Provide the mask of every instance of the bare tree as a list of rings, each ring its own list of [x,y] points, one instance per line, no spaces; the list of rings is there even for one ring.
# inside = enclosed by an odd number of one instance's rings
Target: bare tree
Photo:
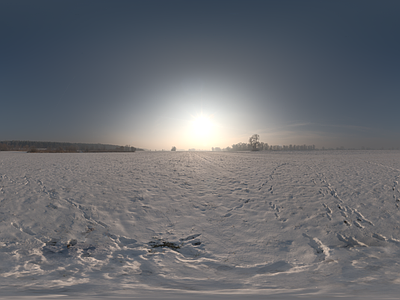
[[[253,151],[255,151],[259,150],[260,143],[259,140],[259,135],[257,134],[253,134],[249,139],[249,143],[251,147],[252,152]]]

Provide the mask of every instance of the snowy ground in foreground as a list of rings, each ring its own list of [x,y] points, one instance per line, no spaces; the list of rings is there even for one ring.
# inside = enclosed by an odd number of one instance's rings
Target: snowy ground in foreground
[[[54,298],[67,299],[114,297],[150,299],[163,298],[179,299],[232,298],[267,299],[347,297],[380,298],[396,298],[400,290],[400,193],[398,183],[400,175],[400,151],[352,151],[316,152],[283,153],[153,152],[89,154],[49,154],[0,152],[0,296],[12,299],[43,299]]]

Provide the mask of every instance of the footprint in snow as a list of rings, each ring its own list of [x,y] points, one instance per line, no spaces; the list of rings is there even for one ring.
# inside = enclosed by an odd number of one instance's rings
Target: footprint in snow
[[[137,247],[137,240],[131,238],[123,237],[125,236],[120,236],[118,239],[120,246],[125,246],[129,248],[136,247]]]
[[[368,247],[367,245],[359,241],[354,237],[347,237],[339,233],[338,232],[337,236],[339,240],[345,243],[346,243],[346,247]]]
[[[359,228],[361,229],[366,228],[358,222],[357,221],[353,221],[354,225]]]
[[[292,267],[292,265],[291,264],[287,262],[282,260],[265,266],[258,269],[257,272],[259,274],[274,273],[285,272],[291,269]]]
[[[191,235],[185,238],[181,238],[180,241],[185,241],[192,240],[196,238],[202,234],[194,234],[192,235]]]
[[[374,225],[371,221],[366,218],[359,212],[355,209],[354,208],[354,212],[357,218],[357,221],[362,222],[364,222],[370,224],[371,226],[375,226]]]
[[[332,210],[328,207],[330,206],[327,206],[324,202],[323,206],[325,207],[328,214],[332,214]]]
[[[314,238],[306,234],[303,234],[303,236],[309,239],[309,245],[314,249],[315,253],[317,256],[317,260],[322,261],[326,259],[329,255],[329,248],[321,242],[318,238],[314,237]]]
[[[346,225],[350,227],[351,225],[351,223],[346,220],[345,220],[342,222]]]
[[[383,241],[387,241],[387,238],[384,236],[378,233],[373,233],[372,237],[373,237],[379,240]]]

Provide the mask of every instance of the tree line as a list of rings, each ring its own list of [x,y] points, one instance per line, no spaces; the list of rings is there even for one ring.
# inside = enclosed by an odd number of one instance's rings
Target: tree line
[[[314,150],[316,149],[315,145],[291,145],[293,144],[287,145],[270,145],[264,142],[260,142],[259,135],[254,133],[249,139],[249,143],[240,142],[231,146],[224,148],[216,147],[212,147],[212,151],[297,151]]]
[[[315,145],[282,145],[284,146],[278,145],[269,145],[268,143],[260,142],[259,146],[255,149],[254,150],[252,146],[250,143],[246,143],[240,142],[241,143],[234,144],[225,148],[215,147],[212,148],[212,151],[255,151],[253,150],[260,151],[297,151],[312,150],[316,150]]]
[[[55,142],[28,141],[27,141],[0,141],[0,151],[16,151],[39,152],[133,152],[138,151],[143,149],[138,149],[129,145],[123,146],[104,144],[95,144],[77,143]]]

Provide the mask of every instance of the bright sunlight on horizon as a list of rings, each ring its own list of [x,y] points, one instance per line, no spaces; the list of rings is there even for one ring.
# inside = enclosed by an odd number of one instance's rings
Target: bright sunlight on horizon
[[[193,120],[191,122],[191,130],[193,134],[194,139],[202,143],[208,144],[207,143],[210,138],[210,135],[214,126],[213,122],[212,121],[212,115],[208,116],[203,114],[203,113],[198,114],[200,115],[195,116],[191,116]]]
[[[186,130],[186,137],[185,139],[188,145],[191,145],[190,149],[207,149],[213,146],[220,138],[218,135],[218,127],[214,121],[214,114],[207,114],[202,111],[194,115],[190,114],[190,119],[187,123]]]

